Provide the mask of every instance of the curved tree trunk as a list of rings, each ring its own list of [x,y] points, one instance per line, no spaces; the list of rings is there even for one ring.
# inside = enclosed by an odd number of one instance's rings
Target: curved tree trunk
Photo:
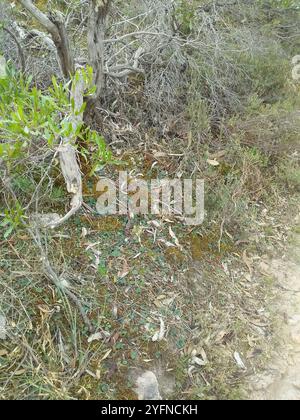
[[[88,40],[89,62],[93,69],[94,73],[94,83],[96,87],[95,100],[99,98],[105,86],[104,51],[105,53],[104,43],[107,17],[109,9],[112,0],[90,0],[89,20],[88,29]]]
[[[62,15],[58,13],[54,13],[50,14],[50,18],[42,12],[33,4],[31,0],[18,0],[21,5],[49,32],[50,33],[57,50],[58,57],[61,70],[65,78],[71,78],[69,77],[75,73],[75,67],[74,58],[70,47],[70,43],[64,23]]]
[[[105,82],[104,59],[104,41],[107,17],[111,0],[90,0],[88,32],[88,40],[89,60],[94,72],[94,83],[96,90],[94,97],[92,97],[88,104],[89,111],[94,108],[95,103],[100,96],[104,88]],[[18,0],[39,23],[50,33],[56,48],[59,61],[63,75],[69,79],[75,72],[75,64],[63,17],[59,12],[50,12],[49,17],[42,12],[33,4],[31,0]],[[68,192],[73,194],[71,205],[71,210],[63,217],[50,223],[50,227],[54,228],[60,225],[70,218],[81,206],[83,201],[82,194],[82,181],[80,169],[78,165],[75,145],[76,139],[72,138],[64,138],[59,150],[61,168],[66,184]],[[71,98],[74,102],[76,108],[70,117],[74,130],[82,121],[83,115],[79,112],[83,103],[85,85],[82,78],[78,81],[75,76],[73,83],[71,94]]]

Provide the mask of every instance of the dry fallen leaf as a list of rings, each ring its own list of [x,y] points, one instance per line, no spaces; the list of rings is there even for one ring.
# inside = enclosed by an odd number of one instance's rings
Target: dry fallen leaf
[[[88,343],[91,343],[95,341],[100,341],[104,338],[102,333],[100,332],[93,334],[88,338]]]
[[[205,350],[202,348],[200,351],[200,353],[202,357],[203,361],[207,363],[208,361],[208,360]]]
[[[174,241],[174,243],[175,243],[177,247],[181,249],[182,248],[179,242],[179,241],[171,227],[169,227],[169,233],[171,237]]]
[[[160,341],[164,338],[166,330],[165,329],[165,324],[162,318],[160,318],[160,330],[156,332],[152,338],[152,340],[153,342]]]
[[[241,369],[246,370],[247,370],[247,369],[239,353],[237,352],[235,352],[234,355],[235,360],[237,364]]]
[[[155,159],[156,158],[166,157],[168,155],[164,152],[155,152],[154,155]]]
[[[18,370],[15,372],[14,373],[15,376],[19,376],[24,374],[26,371],[25,369],[21,369],[19,370]]]
[[[207,356],[205,350],[201,347],[202,348],[194,349],[192,350],[190,354],[192,355],[190,363],[191,365],[206,366],[208,362]],[[200,355],[201,357],[201,358],[199,357]],[[190,347],[189,350],[190,352]]]
[[[213,159],[208,159],[207,162],[209,165],[216,167],[220,165],[220,164],[217,160]]]
[[[108,357],[112,351],[112,349],[109,349],[101,359],[100,362],[108,358]]]
[[[159,242],[160,242],[169,248],[171,248],[171,247],[175,248],[176,246],[175,244],[170,242],[163,239],[159,239],[158,243]]]
[[[208,361],[205,361],[196,356],[194,356],[191,360],[191,364],[194,365],[202,366],[206,366],[207,362]]]
[[[120,333],[117,331],[113,333],[110,338],[109,342],[113,345],[115,345],[117,342],[120,336]]]
[[[88,235],[88,231],[84,226],[82,229],[81,237],[84,238]]]
[[[129,273],[130,271],[127,261],[124,258],[123,262],[123,266],[122,270],[118,273],[118,277],[121,279],[125,278]]]

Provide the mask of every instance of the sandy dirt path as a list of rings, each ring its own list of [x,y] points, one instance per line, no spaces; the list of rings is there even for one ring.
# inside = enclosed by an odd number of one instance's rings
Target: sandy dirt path
[[[278,298],[276,306],[279,315],[283,322],[278,335],[278,345],[265,371],[251,380],[252,400],[300,400],[300,235],[297,235],[294,239],[289,251],[281,258],[273,260],[270,264],[270,271],[276,280],[276,286],[278,289]]]

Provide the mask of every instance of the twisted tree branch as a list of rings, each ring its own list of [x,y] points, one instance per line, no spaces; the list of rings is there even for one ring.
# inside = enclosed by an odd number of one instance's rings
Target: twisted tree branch
[[[10,35],[13,39],[17,46],[20,59],[22,72],[24,73],[26,68],[26,66],[25,57],[20,43],[17,38],[11,30],[6,27],[1,28]]]
[[[58,13],[52,13],[50,17],[47,16],[42,12],[33,4],[31,0],[17,0],[46,30],[50,33],[57,50],[58,57],[62,72],[65,78],[69,78],[75,72],[75,68],[74,59],[70,46],[69,40],[62,16]]]

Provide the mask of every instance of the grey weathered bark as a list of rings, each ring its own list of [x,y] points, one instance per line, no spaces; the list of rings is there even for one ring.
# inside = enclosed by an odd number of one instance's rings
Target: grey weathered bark
[[[68,118],[69,121],[72,125],[72,133],[69,137],[63,138],[58,150],[60,165],[61,169],[66,185],[68,192],[73,195],[71,202],[71,210],[64,216],[56,214],[38,214],[34,215],[33,219],[36,225],[45,228],[57,228],[74,215],[81,207],[83,202],[82,185],[82,177],[77,158],[76,143],[76,133],[83,121],[83,115],[82,108],[84,100],[83,100],[85,91],[88,87],[81,72],[77,72],[74,78],[70,94],[72,103],[74,104],[72,111]]]
[[[90,0],[88,32],[88,40],[89,60],[94,72],[94,78],[93,82],[96,87],[96,92],[89,105],[93,105],[103,91],[105,80],[104,64],[105,36],[106,22],[111,0]],[[72,194],[71,209],[64,217],[54,217],[50,223],[45,222],[47,218],[41,218],[44,225],[54,228],[60,225],[70,218],[81,206],[83,201],[82,192],[82,178],[77,159],[75,144],[76,138],[70,137],[63,140],[59,150],[59,155],[61,168],[67,187],[68,192]],[[61,14],[52,12],[47,16],[43,13],[33,4],[31,0],[18,0],[39,23],[50,33],[56,48],[62,71],[65,77],[69,78],[75,71],[75,65],[62,15]],[[71,94],[71,98],[74,102],[75,106],[74,112],[70,115],[70,119],[75,133],[78,125],[82,123],[83,116],[79,111],[82,107],[85,88],[85,84],[82,77],[79,82],[75,76]]]
[[[83,202],[82,185],[82,177],[77,158],[76,145],[76,133],[83,120],[83,115],[82,108],[85,89],[87,88],[86,83],[82,74],[79,72],[75,75],[71,90],[71,100],[74,106],[68,119],[72,125],[73,131],[69,137],[63,138],[58,150],[59,159],[62,173],[69,193],[73,195],[71,202],[71,210],[64,216],[56,214],[36,214],[33,218],[34,222],[39,226],[45,228],[57,228],[74,215],[81,207]]]
[[[75,69],[74,58],[70,47],[70,43],[64,23],[62,15],[58,13],[54,13],[50,14],[50,17],[47,16],[42,12],[33,4],[31,0],[17,0],[46,30],[50,33],[54,43],[56,47],[60,66],[63,74],[67,79],[74,73]]]
[[[88,27],[88,40],[89,62],[93,69],[94,73],[94,83],[96,87],[95,99],[99,98],[104,88],[105,84],[104,58],[105,46],[105,33],[107,17],[111,3],[111,0],[90,0],[89,20]]]
[[[12,38],[16,44],[18,49],[19,58],[20,58],[21,69],[24,74],[26,66],[25,58],[21,45],[17,38],[11,30],[6,27],[3,27],[3,30],[7,32]]]
[[[73,134],[68,138],[63,139],[62,143],[59,149],[59,157],[61,170],[65,180],[68,192],[74,195],[71,202],[71,209],[65,216],[51,224],[51,228],[57,227],[74,215],[80,208],[83,202],[82,189],[82,178],[77,159],[76,146],[75,148],[76,139]],[[81,74],[78,81],[76,76],[74,80],[71,92],[71,99],[74,104],[74,108],[72,113],[69,118],[73,128],[75,134],[77,129],[82,122],[83,118],[83,114],[81,111],[83,104],[83,98],[86,86],[85,82]]]
[[[51,21],[55,25],[57,29],[59,34],[59,38],[57,41],[52,37],[57,49],[57,52],[62,72],[67,79],[75,72],[75,65],[74,58],[70,44],[69,38],[66,29],[64,22],[64,18],[62,14],[55,12],[57,13],[51,13],[50,17]]]
[[[104,88],[105,82],[104,56],[105,50],[105,37],[106,23],[108,14],[112,0],[90,0],[88,26],[88,32],[87,36],[88,40],[89,62],[94,72],[94,84],[96,87],[96,92],[93,99],[99,98]],[[70,43],[64,23],[62,15],[56,12],[49,14],[49,17],[34,5],[31,0],[16,0],[50,33],[56,47],[62,72],[67,79],[75,71],[74,58],[70,47]]]

